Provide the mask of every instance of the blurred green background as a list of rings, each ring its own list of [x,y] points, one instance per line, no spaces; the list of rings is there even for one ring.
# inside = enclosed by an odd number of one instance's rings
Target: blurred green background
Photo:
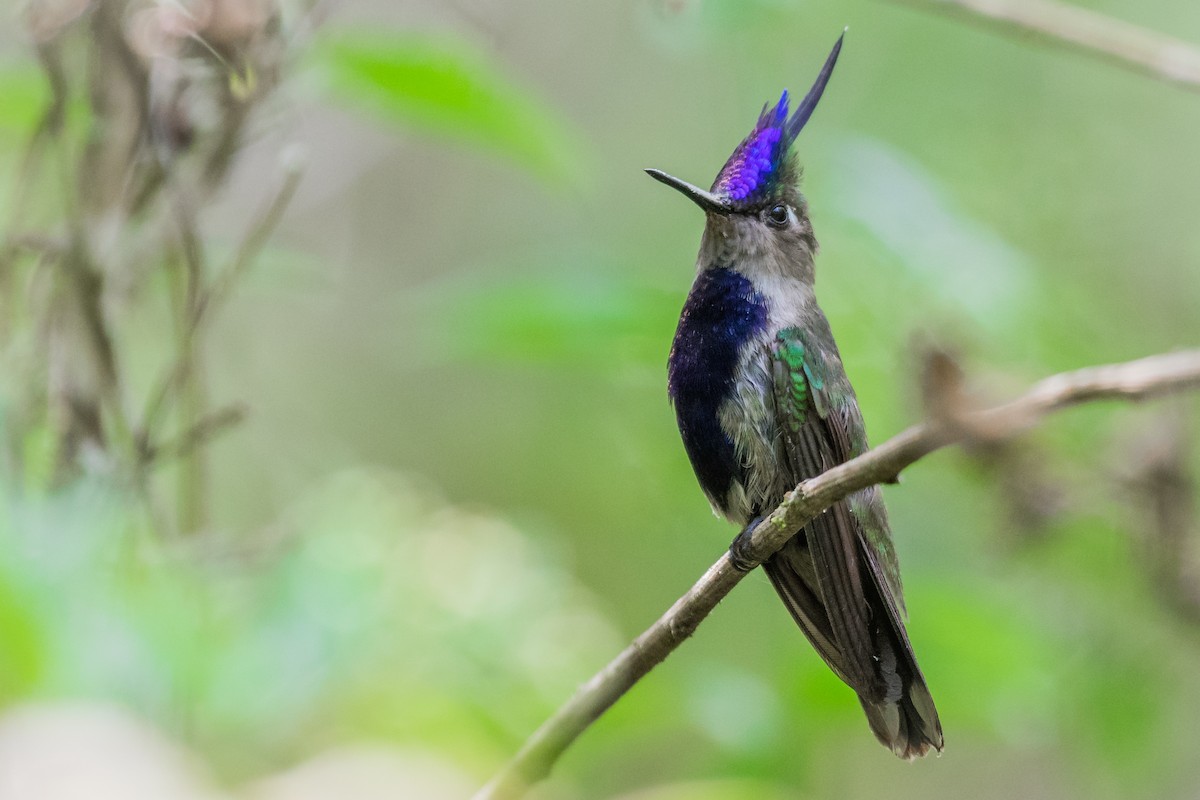
[[[344,796],[462,797],[500,765],[545,716],[691,585],[736,532],[710,514],[681,447],[665,392],[666,353],[691,276],[702,220],[696,209],[642,174],[651,165],[706,186],[768,99],[806,89],[843,25],[851,28],[829,92],[798,145],[820,251],[817,286],[876,443],[918,420],[918,341],[949,343],[997,399],[1055,371],[1164,351],[1200,342],[1200,161],[1195,157],[1200,97],[1113,66],[886,1],[662,0],[586,4],[499,0],[370,2],[339,4],[285,64],[281,84],[254,116],[227,184],[199,216],[208,253],[231,253],[284,163],[305,166],[299,189],[260,257],[206,330],[205,381],[211,404],[245,403],[247,419],[206,447],[206,509],[199,530],[177,537],[158,530],[139,493],[104,469],[56,470],[52,417],[31,414],[16,376],[41,375],[27,341],[37,322],[12,310],[37,286],[30,270],[8,278],[0,398],[6,453],[0,471],[0,702],[10,709],[117,707],[194,757],[200,783],[237,797],[320,797],[303,767],[366,747],[389,767]],[[1194,402],[1073,410],[1005,453],[937,453],[885,489],[905,578],[912,640],[942,716],[946,755],[905,765],[873,741],[854,696],[821,664],[759,573],[750,576],[683,647],[579,740],[538,796],[575,798],[994,797],[1196,797],[1200,792],[1200,627],[1186,575],[1195,572],[1195,526],[1162,557],[1170,531],[1154,508],[1164,462],[1187,480],[1198,462],[1186,443]],[[25,25],[0,33],[0,185],[16,185],[49,90]],[[132,396],[145,397],[170,354],[169,325],[150,285],[143,293],[114,292],[109,308]],[[1200,43],[1200,5],[1184,0],[1088,0],[1087,8]],[[54,169],[25,193],[0,198],[9,237],[30,219],[61,232]],[[187,472],[168,464],[149,479],[169,509]],[[67,127],[93,124],[81,106]]]

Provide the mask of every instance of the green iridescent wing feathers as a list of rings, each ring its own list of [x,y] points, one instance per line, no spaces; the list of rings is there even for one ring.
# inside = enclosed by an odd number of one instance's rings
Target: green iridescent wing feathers
[[[818,348],[809,345],[803,330],[794,327],[781,330],[776,337],[772,354],[774,370],[774,386],[777,422],[784,433],[783,456],[797,482],[813,476],[866,451],[867,444],[864,426],[848,384],[840,386]],[[903,610],[902,590],[898,562],[891,539],[885,512],[879,502],[869,502],[872,498],[856,494],[849,499],[850,508],[861,530],[864,545],[885,579],[898,607]],[[801,451],[810,449],[824,450],[824,458],[820,459]]]
[[[881,698],[895,693],[895,687],[882,684],[875,662],[879,632],[868,596],[875,597],[885,606],[893,628],[906,650],[910,648],[900,620],[903,609],[898,569],[882,504],[871,492],[837,504],[807,525],[805,541],[792,540],[767,567],[768,574],[823,657],[849,684],[866,695]],[[783,461],[797,482],[814,476],[866,450],[865,434],[846,381],[838,374],[833,374],[822,350],[812,346],[801,329],[789,328],[777,334],[772,355],[774,400]]]
[[[885,509],[877,486],[854,494],[816,517],[762,566],[797,623],[832,670],[857,692],[875,735],[904,759],[924,754],[930,745],[940,751],[943,741],[936,710],[918,667],[902,619],[903,605],[897,560],[892,546]],[[778,461],[794,485],[866,451],[865,427],[827,327],[809,333],[797,327],[781,330],[769,347]]]

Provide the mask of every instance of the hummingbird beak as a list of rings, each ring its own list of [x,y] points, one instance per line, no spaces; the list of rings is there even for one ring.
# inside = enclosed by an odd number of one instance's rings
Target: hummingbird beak
[[[730,203],[725,199],[657,169],[645,169],[646,173],[656,180],[675,189],[690,199],[707,212],[728,215],[732,210]]]

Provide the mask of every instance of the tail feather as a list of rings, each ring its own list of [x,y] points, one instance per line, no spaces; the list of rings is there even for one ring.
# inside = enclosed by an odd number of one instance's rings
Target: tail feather
[[[801,532],[763,565],[773,584],[794,618],[827,665],[858,694],[871,729],[879,741],[899,757],[909,760],[926,755],[930,749],[940,753],[944,745],[942,730],[934,703],[916,661],[898,612],[881,594],[879,582],[868,578],[863,581],[864,599],[869,609],[872,677],[866,680],[853,679],[860,670],[847,665],[849,654],[839,645],[818,587],[811,554],[805,534]]]
[[[931,748],[941,754],[944,743],[940,721],[931,696],[905,636],[902,642],[894,624],[885,624],[875,627],[874,634],[879,670],[887,688],[882,696],[874,698],[860,692],[859,697],[871,728],[878,740],[902,759],[911,760],[926,755]]]
[[[931,696],[923,681],[919,679],[909,685],[896,700],[873,701],[860,695],[860,701],[871,729],[879,741],[899,757],[909,761],[924,756],[932,749],[938,753],[942,753],[944,742],[941,727]]]

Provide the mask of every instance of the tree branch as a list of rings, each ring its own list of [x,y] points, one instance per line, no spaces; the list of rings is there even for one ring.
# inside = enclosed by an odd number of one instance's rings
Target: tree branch
[[[238,280],[245,274],[264,248],[271,234],[280,222],[298,187],[303,167],[293,159],[284,164],[284,178],[282,184],[270,201],[253,222],[229,264],[211,280],[207,288],[199,287],[194,302],[187,305],[178,347],[178,357],[153,393],[142,418],[139,434],[143,454],[154,448],[158,427],[172,400],[172,395],[188,382],[193,364],[192,353],[205,325],[215,309],[227,299]]]
[[[1200,49],[1182,40],[1146,29],[1093,11],[1055,0],[899,0],[907,5],[937,11],[979,23],[1021,33],[1030,33],[1051,43],[1077,50],[1125,68],[1196,91],[1200,91]]]
[[[1014,401],[984,410],[968,411],[913,426],[877,447],[797,486],[753,531],[745,555],[753,567],[762,563],[807,523],[845,496],[869,486],[894,480],[902,470],[933,451],[953,443],[972,439],[994,441],[1015,437],[1035,426],[1045,415],[1070,406],[1107,399],[1135,400],[1200,386],[1200,350],[1189,350],[1118,364],[1082,369],[1045,378]],[[639,680],[675,650],[747,573],[737,570],[726,552],[669,610],[581,688],[528,739],[514,758],[475,796],[475,800],[497,800],[520,797],[529,786],[545,778],[567,747]]]

